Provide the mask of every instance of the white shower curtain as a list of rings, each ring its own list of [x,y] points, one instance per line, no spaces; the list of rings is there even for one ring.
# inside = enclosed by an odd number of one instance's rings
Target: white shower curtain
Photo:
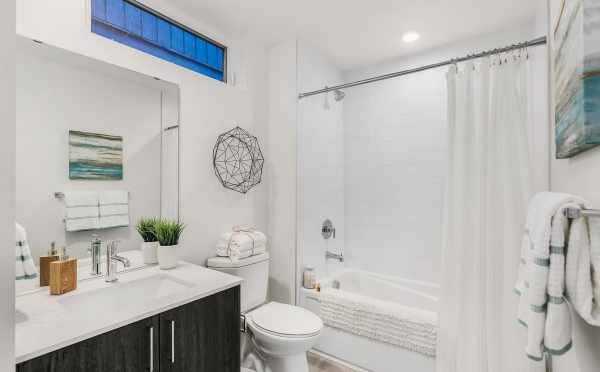
[[[527,59],[514,56],[501,58],[497,57],[450,68],[448,76],[449,171],[447,180],[442,279],[438,342],[437,372],[519,372],[528,370],[528,362],[524,356],[523,331],[516,321],[517,297],[511,292],[516,279],[519,262],[519,248],[527,205],[531,192],[531,170],[528,145]]]

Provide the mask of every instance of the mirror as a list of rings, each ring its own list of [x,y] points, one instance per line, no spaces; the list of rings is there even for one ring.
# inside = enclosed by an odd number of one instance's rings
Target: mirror
[[[89,250],[94,233],[102,242],[101,251],[104,255],[107,242],[119,240],[119,253],[131,259],[134,267],[144,265],[140,249],[142,240],[134,227],[141,217],[161,217],[178,220],[179,160],[179,89],[177,85],[51,46],[18,37],[16,62],[17,70],[16,181],[17,267],[16,294],[40,288],[40,258],[47,256],[52,243],[58,248],[66,247],[69,257],[78,259],[78,280],[90,276],[91,267]]]

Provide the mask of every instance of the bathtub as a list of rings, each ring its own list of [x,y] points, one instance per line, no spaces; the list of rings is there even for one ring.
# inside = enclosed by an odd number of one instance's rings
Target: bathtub
[[[381,372],[396,372],[400,371],[419,372],[435,372],[435,358],[407,350],[400,347],[350,333],[334,328],[325,326],[320,339],[316,346],[315,350],[356,366],[370,371]],[[428,312],[437,318],[439,285],[387,276],[359,270],[347,269],[338,272],[330,277],[322,280],[320,286],[338,288],[344,291],[403,306],[419,311]],[[299,305],[320,315],[320,306],[319,291],[300,288]]]

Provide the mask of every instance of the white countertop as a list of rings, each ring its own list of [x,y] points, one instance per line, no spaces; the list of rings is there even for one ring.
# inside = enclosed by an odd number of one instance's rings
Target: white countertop
[[[119,279],[117,283],[106,283],[103,277],[79,282],[77,290],[60,296],[53,296],[44,290],[22,296],[16,297],[15,351],[17,364],[107,332],[239,285],[243,279],[188,263],[181,262],[177,268],[170,270],[161,270],[155,265],[117,275]],[[184,282],[190,285],[176,289],[160,288],[160,295],[149,294],[148,299],[143,301],[130,301],[116,311],[113,304],[94,303],[93,306],[86,306],[83,312],[79,306],[65,306],[65,303],[80,301],[75,297],[87,293],[93,295],[106,288],[112,290],[126,288],[145,279],[157,276],[171,280]]]

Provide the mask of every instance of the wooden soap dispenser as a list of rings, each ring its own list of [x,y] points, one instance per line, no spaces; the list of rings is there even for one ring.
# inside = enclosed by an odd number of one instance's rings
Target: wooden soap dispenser
[[[66,248],[62,247],[61,256],[59,260],[50,263],[50,294],[55,295],[60,295],[71,291],[77,289],[77,258],[70,259],[66,252]]]
[[[48,252],[47,256],[42,256],[39,258],[40,276],[39,274],[40,282],[40,287],[48,286],[50,281],[50,263],[59,260],[60,258],[57,251],[55,242],[51,242],[51,247]]]

